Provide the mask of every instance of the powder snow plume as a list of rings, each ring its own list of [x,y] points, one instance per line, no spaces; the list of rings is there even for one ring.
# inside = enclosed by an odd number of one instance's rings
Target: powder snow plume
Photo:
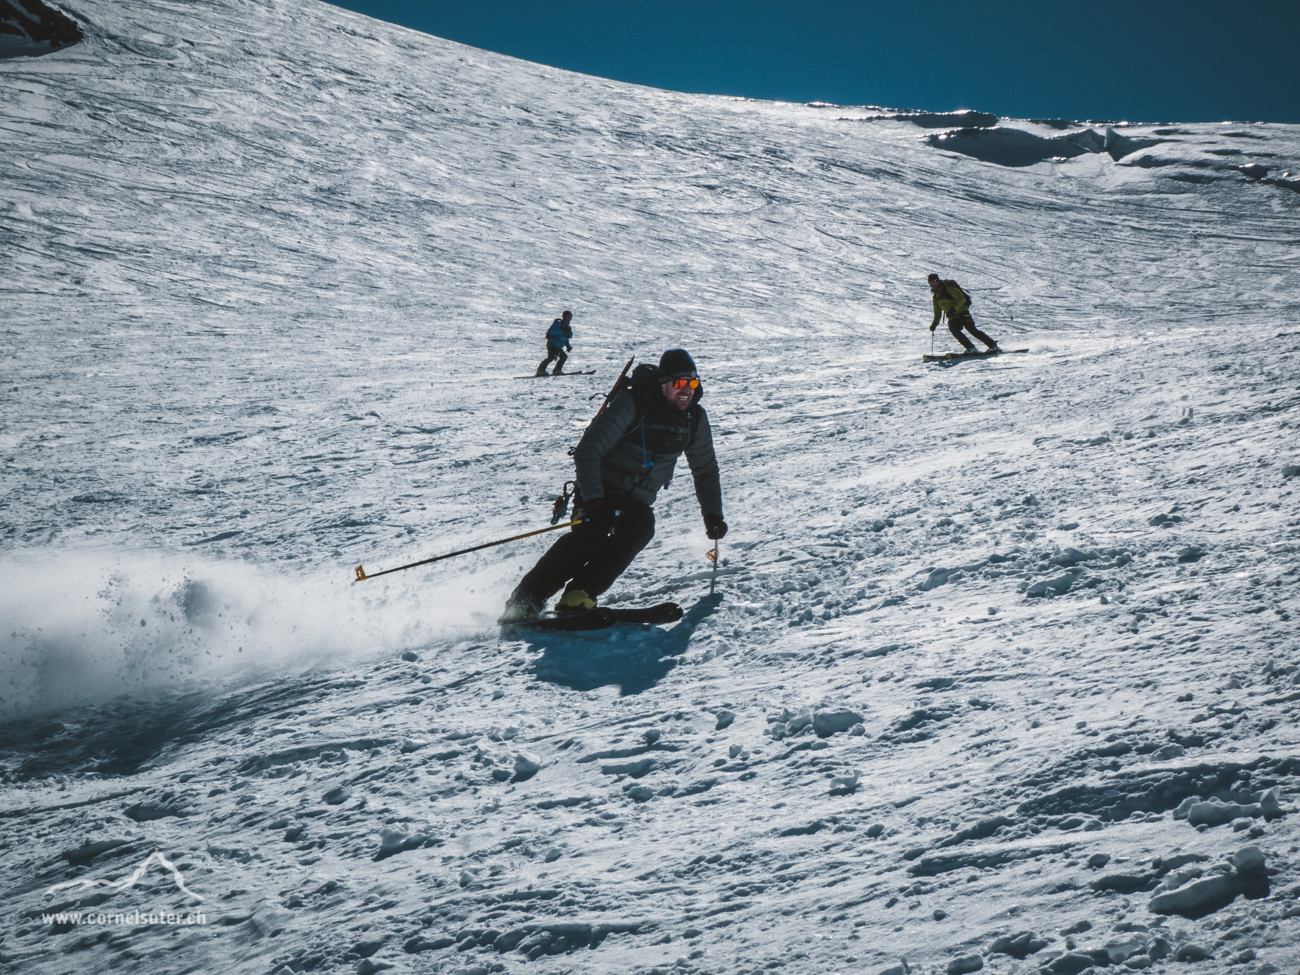
[[[484,626],[496,600],[449,598],[425,575],[352,585],[344,568],[308,574],[205,558],[115,552],[85,547],[79,550],[23,552],[23,572],[14,574],[0,617],[0,709],[10,716],[37,713],[108,700],[119,695],[192,688],[214,679],[271,678],[283,673],[360,662]]]

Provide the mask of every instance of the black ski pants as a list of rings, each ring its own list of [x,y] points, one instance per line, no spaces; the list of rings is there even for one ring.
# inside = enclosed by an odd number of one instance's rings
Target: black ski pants
[[[954,316],[949,314],[948,323],[950,332],[967,351],[974,349],[974,345],[962,332],[963,328],[990,349],[997,345],[994,341],[976,326],[971,315],[967,312]]]
[[[594,598],[607,591],[653,537],[655,520],[652,507],[639,502],[629,501],[620,503],[613,529],[607,534],[581,530],[579,526],[556,541],[519,583],[510,601],[524,601],[540,607],[567,583],[569,589],[581,589]]]
[[[546,367],[553,361],[556,361],[556,370],[561,370],[567,358],[567,354],[562,347],[547,344],[547,358],[542,361],[538,368],[539,372],[545,371]]]

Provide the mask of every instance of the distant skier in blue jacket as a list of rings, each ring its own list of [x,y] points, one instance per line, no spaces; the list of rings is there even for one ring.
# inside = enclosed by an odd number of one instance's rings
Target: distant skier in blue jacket
[[[567,358],[566,351],[571,351],[572,329],[571,325],[572,315],[571,311],[565,310],[561,318],[555,319],[546,335],[547,343],[547,358],[538,366],[535,376],[545,376],[547,367],[553,361],[557,362],[551,375],[559,375]]]

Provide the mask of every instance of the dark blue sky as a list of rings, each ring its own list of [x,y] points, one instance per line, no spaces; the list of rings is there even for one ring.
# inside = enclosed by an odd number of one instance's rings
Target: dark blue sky
[[[1066,0],[1062,2],[918,0],[886,4],[865,0],[397,0],[344,0],[340,6],[462,43],[561,68],[660,88],[802,102],[815,101],[935,110],[973,108],[1006,116],[1139,121],[1263,121],[1300,123],[1300,3],[1248,4],[1199,0]]]

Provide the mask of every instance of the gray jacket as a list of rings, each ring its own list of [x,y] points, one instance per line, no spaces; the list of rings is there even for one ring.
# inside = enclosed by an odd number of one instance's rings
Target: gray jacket
[[[621,496],[652,505],[659,489],[666,486],[673,477],[677,458],[685,452],[702,514],[722,516],[722,502],[719,473],[708,416],[699,404],[702,386],[688,411],[678,411],[665,402],[657,389],[649,390],[649,408],[643,418],[635,393],[626,389],[617,392],[607,409],[598,415],[585,432],[574,452],[578,491],[586,502],[605,496]]]

